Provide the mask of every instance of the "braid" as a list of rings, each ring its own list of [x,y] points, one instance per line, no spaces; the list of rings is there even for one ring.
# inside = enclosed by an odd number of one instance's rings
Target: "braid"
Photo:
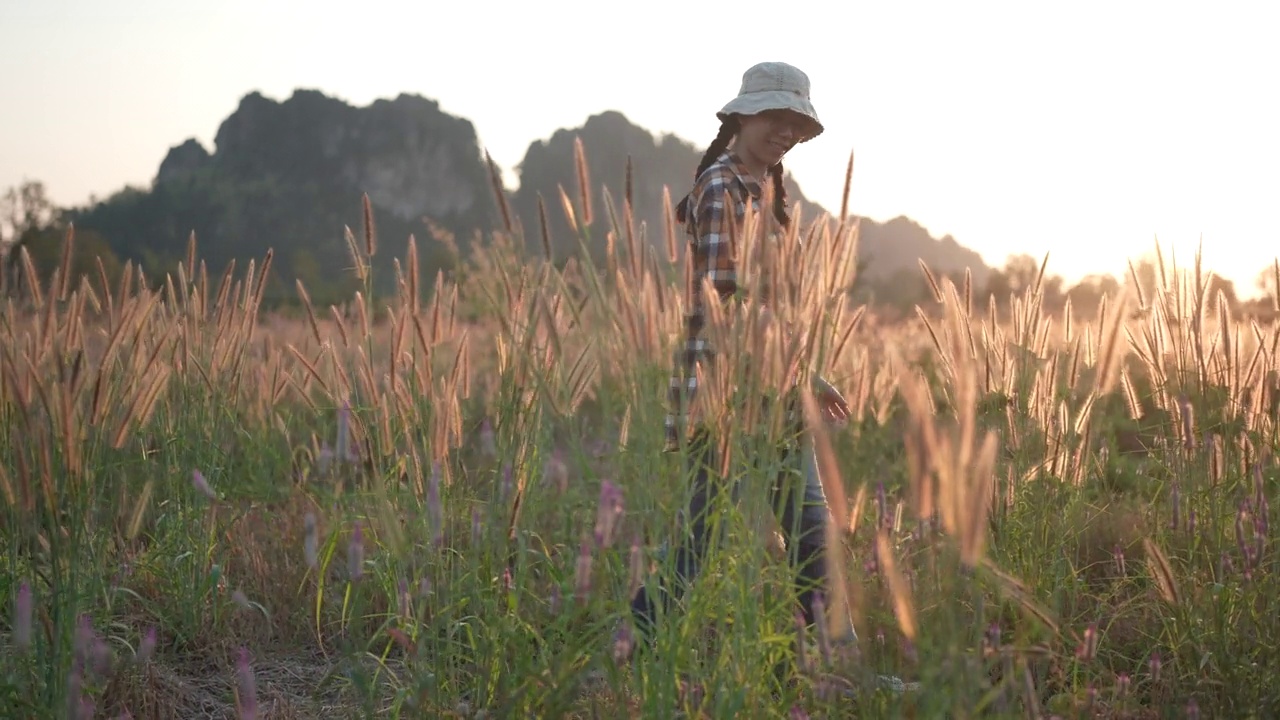
[[[710,165],[714,162],[716,158],[728,148],[730,142],[737,131],[739,124],[736,116],[731,116],[723,120],[717,135],[707,149],[694,174],[695,182]],[[676,207],[676,215],[679,222],[683,224],[687,218],[690,195],[687,194]]]
[[[783,166],[781,160],[769,169],[773,186],[773,212],[778,221],[784,228],[790,225],[790,217],[786,208],[786,192],[783,181]]]

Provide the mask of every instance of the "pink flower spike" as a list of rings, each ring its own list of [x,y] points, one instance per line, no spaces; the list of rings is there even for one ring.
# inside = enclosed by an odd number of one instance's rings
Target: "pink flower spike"
[[[621,488],[609,480],[604,480],[601,484],[595,532],[597,542],[600,547],[608,547],[612,546],[615,525],[623,510],[623,496]]]
[[[218,499],[216,494],[209,484],[200,470],[197,469],[193,471],[193,485],[195,490],[209,499],[215,501]]]
[[[31,642],[32,617],[33,609],[33,600],[31,588],[27,582],[23,582],[19,588],[15,600],[15,604],[13,628],[13,641],[18,648],[24,650],[30,646]]]
[[[256,680],[250,662],[247,648],[241,647],[237,663],[237,674],[239,689],[239,720],[256,720],[257,714]]]
[[[140,663],[145,663],[149,661],[154,652],[157,642],[157,629],[153,626],[148,628],[140,643],[136,653],[136,661]]]

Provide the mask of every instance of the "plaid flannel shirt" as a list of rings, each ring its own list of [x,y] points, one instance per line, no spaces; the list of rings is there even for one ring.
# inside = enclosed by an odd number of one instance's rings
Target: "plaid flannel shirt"
[[[744,221],[748,207],[758,213],[762,187],[733,152],[725,151],[697,179],[689,199],[686,227],[692,246],[692,281],[686,289],[687,307],[684,340],[677,349],[669,387],[669,412],[666,418],[667,450],[675,450],[680,447],[688,415],[698,389],[697,365],[714,358],[714,350],[701,334],[705,321],[705,309],[702,304],[701,285],[704,278],[710,279],[721,300],[727,301],[738,293],[735,236]]]

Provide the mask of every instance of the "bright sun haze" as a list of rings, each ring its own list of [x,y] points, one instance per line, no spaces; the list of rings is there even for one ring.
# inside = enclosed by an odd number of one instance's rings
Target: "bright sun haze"
[[[653,133],[672,132],[702,148],[716,135],[715,111],[736,92],[743,69],[760,60],[789,61],[810,74],[816,107],[828,130],[817,141],[794,150],[786,162],[809,197],[838,210],[845,163],[855,152],[852,210],[880,221],[906,214],[938,237],[948,233],[998,267],[1010,253],[1051,254],[1050,270],[1073,282],[1087,272],[1123,273],[1125,260],[1150,252],[1156,240],[1188,262],[1202,237],[1206,266],[1234,281],[1241,296],[1252,296],[1257,274],[1273,260],[1280,235],[1270,209],[1280,194],[1280,107],[1272,92],[1280,51],[1272,36],[1277,12],[1261,4],[1074,3],[1053,10],[1033,3],[788,3],[739,2],[729,6],[663,1],[614,5],[565,0],[536,3],[331,3],[179,2],[14,1],[0,5],[0,86],[0,189],[38,178],[57,204],[79,204],[132,184],[147,186],[168,149],[193,136],[211,149],[217,126],[251,90],[281,101],[298,88],[316,89],[359,105],[405,93],[422,94],[475,124],[482,144],[508,173],[530,143],[612,108]]]

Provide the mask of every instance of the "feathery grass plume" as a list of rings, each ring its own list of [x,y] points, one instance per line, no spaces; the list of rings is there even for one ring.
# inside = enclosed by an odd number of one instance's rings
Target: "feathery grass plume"
[[[676,238],[676,220],[669,187],[664,184],[662,193],[664,226],[664,236],[668,262],[672,265],[676,263],[679,257]]]
[[[537,194],[537,204],[541,245],[543,249],[545,259],[549,262],[554,262],[554,254],[552,248],[548,217],[544,198],[540,191]]]
[[[408,292],[411,303],[410,311],[415,318],[420,312],[421,297],[420,280],[420,266],[415,235],[410,233],[407,243],[408,281]]]
[[[368,193],[362,193],[362,217],[366,256],[370,258],[375,256],[377,248],[377,236],[371,202]]]
[[[344,226],[344,240],[347,246],[349,257],[352,263],[351,269],[358,281],[362,283],[366,283],[368,276],[368,267],[361,253],[354,236],[349,226]]]
[[[888,531],[882,527],[876,532],[876,555],[879,566],[888,584],[895,614],[900,630],[907,639],[914,642],[917,638],[917,627],[913,600],[907,583],[897,566],[894,556],[891,542],[888,537]]]
[[[498,206],[503,223],[503,227],[508,234],[514,234],[514,229],[511,212],[500,172],[487,149],[485,153],[485,159],[489,174],[491,186],[495,201]]]
[[[1175,606],[1180,604],[1180,595],[1177,583],[1170,564],[1167,557],[1150,537],[1143,539],[1143,545],[1148,557],[1149,567],[1158,589],[1161,597],[1167,602]]]
[[[936,302],[940,304],[944,302],[943,294],[933,274],[929,269],[923,258],[918,258],[918,264],[928,284]]]
[[[571,230],[575,236],[580,238],[580,227],[579,222],[571,201],[563,186],[558,184],[557,187],[563,211]]]
[[[217,494],[210,486],[202,472],[198,469],[193,471],[192,478],[193,486],[197,492],[209,499],[215,501],[219,500]]]
[[[593,207],[589,172],[587,164],[584,145],[580,136],[575,136],[574,143],[574,153],[575,167],[579,188],[580,205],[582,212],[581,218],[583,226],[591,226],[593,221]]]

